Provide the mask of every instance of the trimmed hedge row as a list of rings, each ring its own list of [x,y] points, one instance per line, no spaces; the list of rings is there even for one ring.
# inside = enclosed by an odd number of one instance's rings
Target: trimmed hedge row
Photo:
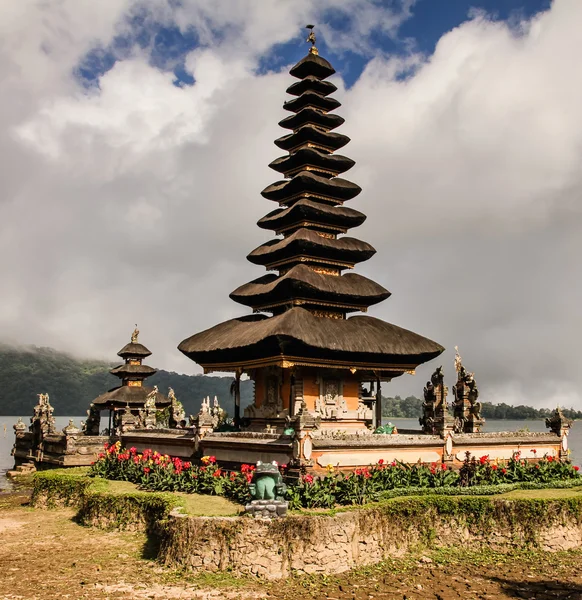
[[[152,531],[169,516],[171,511],[179,506],[179,502],[174,495],[166,493],[111,493],[107,488],[107,482],[101,479],[87,477],[87,470],[70,473],[67,469],[37,472],[33,479],[33,491],[31,501],[32,506],[44,508],[73,507],[78,509],[76,519],[82,524],[108,529]]]

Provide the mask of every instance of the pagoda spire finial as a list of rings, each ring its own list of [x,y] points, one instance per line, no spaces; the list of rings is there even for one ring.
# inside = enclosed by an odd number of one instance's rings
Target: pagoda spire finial
[[[313,32],[314,26],[313,24],[309,24],[305,27],[310,30],[310,32],[306,41],[307,42],[312,44],[311,48],[309,49],[309,53],[311,54],[318,55],[318,50],[316,46],[315,45],[316,41],[316,37],[314,31]]]
[[[131,343],[138,343],[138,337],[140,332],[139,331],[137,327],[137,324],[135,324],[135,328],[132,334],[131,335]]]

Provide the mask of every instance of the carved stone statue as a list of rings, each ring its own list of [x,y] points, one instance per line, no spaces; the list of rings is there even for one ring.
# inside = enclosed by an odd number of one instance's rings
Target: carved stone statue
[[[171,402],[169,409],[169,428],[176,428],[183,425],[181,424],[185,421],[185,412],[182,404],[178,400],[175,395],[174,391],[170,386],[168,393],[168,398]]]
[[[561,437],[572,427],[573,421],[566,418],[563,414],[562,409],[558,406],[554,411],[550,417],[546,419],[546,427],[550,429],[552,432]]]
[[[100,412],[98,408],[92,403],[87,411],[87,418],[82,428],[83,433],[90,436],[95,435],[99,435],[100,431]]]
[[[481,416],[481,404],[478,400],[479,392],[473,373],[468,372],[463,365],[457,347],[455,347],[457,351],[455,358],[455,368],[457,372],[457,381],[453,389],[454,397],[453,408],[455,421],[454,430],[457,433],[475,433],[480,432],[485,421]]]
[[[418,419],[424,433],[435,435],[443,435],[452,429],[452,421],[448,413],[446,400],[448,393],[448,389],[444,382],[444,374],[441,366],[436,369],[431,378],[424,389],[423,415]]]
[[[135,344],[138,343],[138,337],[140,332],[139,331],[136,323],[135,328],[131,336],[131,343]]]

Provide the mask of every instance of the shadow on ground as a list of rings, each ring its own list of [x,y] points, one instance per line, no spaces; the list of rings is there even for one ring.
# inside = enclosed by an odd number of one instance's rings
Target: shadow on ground
[[[582,585],[565,581],[553,580],[527,582],[495,577],[491,577],[490,581],[497,583],[506,595],[511,598],[517,598],[537,600],[552,600],[558,598],[561,600],[582,600]]]

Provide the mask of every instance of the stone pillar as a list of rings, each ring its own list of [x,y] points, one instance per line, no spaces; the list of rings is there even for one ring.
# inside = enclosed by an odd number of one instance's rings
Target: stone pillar
[[[301,470],[305,468],[313,465],[312,455],[313,443],[313,432],[320,428],[321,417],[313,415],[307,408],[305,401],[302,401],[301,406],[296,416],[288,418],[288,426],[294,429],[294,437],[292,449],[293,457],[290,464],[293,474],[298,475]]]
[[[557,407],[551,416],[546,419],[546,427],[561,438],[561,443],[559,456],[561,460],[567,459],[569,451],[568,448],[568,435],[574,421],[568,419],[564,416],[560,407]]]
[[[376,428],[381,427],[382,425],[382,403],[381,386],[381,382],[379,378],[377,378],[376,403],[375,401],[375,414]]]
[[[453,430],[453,421],[449,414],[447,407],[447,401],[448,389],[444,382],[442,366],[435,370],[431,377],[431,381],[427,382],[424,392],[423,414],[419,421],[424,433],[432,435],[439,435],[444,438]]]
[[[233,391],[234,393],[234,424],[235,428],[240,429],[241,414],[240,413],[240,380],[242,372],[239,370],[237,370],[235,376]]]
[[[77,453],[76,445],[77,439],[81,434],[81,430],[75,425],[73,420],[70,418],[68,425],[64,427],[62,431],[65,436],[65,455],[72,455]]]
[[[481,403],[478,401],[479,391],[476,385],[473,373],[468,373],[465,368],[461,365],[458,371],[458,379],[453,389],[455,398],[454,403],[454,430],[458,433],[479,433],[485,421],[481,416]]]

